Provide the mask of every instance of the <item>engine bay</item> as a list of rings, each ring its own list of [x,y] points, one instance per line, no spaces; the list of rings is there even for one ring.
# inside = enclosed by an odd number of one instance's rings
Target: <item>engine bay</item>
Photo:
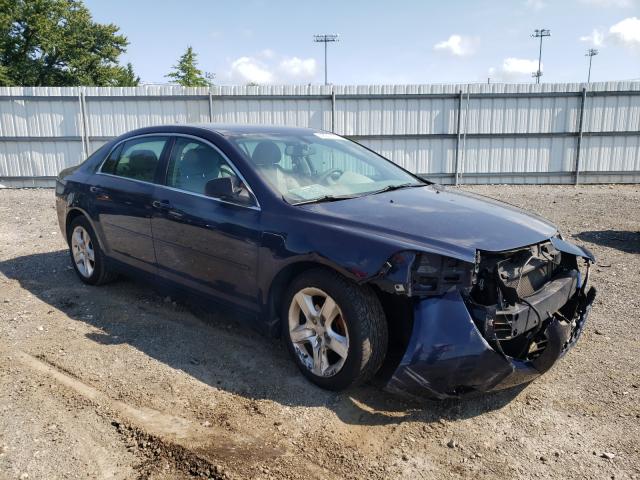
[[[573,330],[578,316],[578,291],[582,278],[586,279],[589,261],[585,261],[585,275],[581,273],[578,258],[570,253],[561,252],[551,240],[543,243],[505,252],[478,252],[473,285],[463,296],[474,321],[486,340],[499,352],[514,359],[533,362],[540,369],[546,369],[544,358],[546,349],[552,349],[554,354],[558,354],[564,346],[568,332]]]

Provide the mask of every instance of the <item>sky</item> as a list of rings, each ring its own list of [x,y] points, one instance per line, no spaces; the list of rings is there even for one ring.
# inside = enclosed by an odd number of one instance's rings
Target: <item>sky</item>
[[[506,0],[502,1],[336,0],[313,1],[301,0],[84,0],[97,22],[117,24],[131,43],[121,60],[132,63],[143,83],[169,83],[165,76],[188,46],[192,46],[197,54],[200,69],[215,74],[214,84],[320,84],[324,82],[324,51],[322,45],[313,42],[313,34],[338,33],[340,42],[328,44],[328,78],[332,84],[463,83],[488,82],[532,82],[531,72],[537,70],[538,40],[530,36],[535,29],[549,29],[552,37],[544,38],[542,56],[543,82],[586,82],[588,64],[587,49],[596,48],[600,52],[593,60],[591,81],[640,80],[640,0]]]

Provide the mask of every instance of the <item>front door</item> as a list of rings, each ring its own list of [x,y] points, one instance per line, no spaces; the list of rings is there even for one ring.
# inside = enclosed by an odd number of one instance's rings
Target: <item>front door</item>
[[[168,136],[144,136],[125,141],[113,150],[98,173],[93,175],[89,193],[94,196],[94,205],[106,253],[112,258],[149,272],[155,271],[155,256],[151,228],[152,207],[154,184],[160,163],[160,159],[168,143]]]
[[[168,160],[165,186],[158,186],[155,193],[152,227],[159,274],[168,279],[213,296],[257,310],[257,258],[260,235],[260,211],[252,195],[241,182],[237,172],[220,150],[211,144],[191,137],[176,137],[171,153]],[[236,202],[205,196],[205,187],[208,181],[227,176],[232,177],[244,199]]]

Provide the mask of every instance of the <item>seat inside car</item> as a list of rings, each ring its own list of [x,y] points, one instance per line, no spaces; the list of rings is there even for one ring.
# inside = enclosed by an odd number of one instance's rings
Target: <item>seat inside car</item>
[[[154,179],[155,170],[158,159],[156,155],[152,150],[141,149],[139,150],[134,150],[129,156],[128,172],[130,177],[143,181],[152,182]]]
[[[261,174],[273,185],[281,192],[285,192],[291,189],[300,187],[300,184],[295,177],[283,170],[278,164],[282,157],[282,153],[276,142],[264,140],[258,143],[255,148],[251,157],[252,160]]]
[[[211,150],[201,147],[197,147],[186,152],[179,167],[178,177],[176,181],[177,186],[186,190],[199,193],[204,193],[206,183],[211,180],[219,177],[220,173],[220,162],[216,155],[213,154]]]

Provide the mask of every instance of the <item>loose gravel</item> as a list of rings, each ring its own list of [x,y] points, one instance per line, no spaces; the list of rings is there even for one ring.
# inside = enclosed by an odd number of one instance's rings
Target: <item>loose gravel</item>
[[[533,478],[640,478],[640,280],[640,186],[479,186],[463,188],[533,210],[555,222],[566,237],[591,249],[599,259],[591,278],[599,293],[587,327],[576,348],[543,377],[524,388],[457,401],[409,403],[369,386],[338,394],[320,390],[303,379],[278,340],[264,338],[248,328],[234,311],[191,312],[190,307],[127,278],[99,288],[85,286],[75,277],[56,220],[52,190],[0,190],[0,479],[104,478],[121,479],[227,478],[231,479],[432,478],[528,479]]]

